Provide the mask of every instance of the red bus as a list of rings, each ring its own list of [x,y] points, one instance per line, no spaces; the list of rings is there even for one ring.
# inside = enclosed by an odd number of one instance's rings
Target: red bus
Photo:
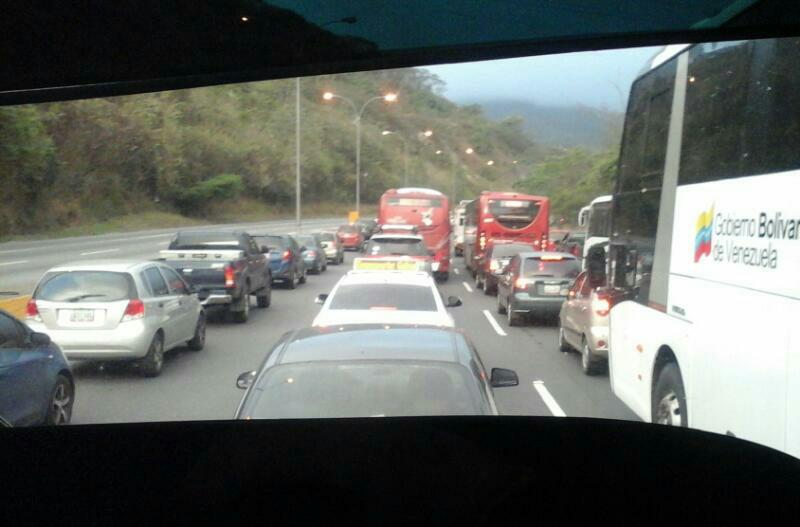
[[[489,239],[503,239],[523,241],[543,250],[548,250],[550,203],[547,197],[506,192],[497,192],[483,191],[480,196],[465,206],[464,259],[466,267],[475,275],[476,268]]]
[[[418,234],[422,235],[428,249],[433,253],[432,270],[435,277],[439,280],[445,280],[449,279],[451,225],[449,219],[449,201],[447,196],[436,190],[421,188],[401,188],[387,190],[381,197],[379,205],[378,221],[380,225],[411,225],[416,226]]]

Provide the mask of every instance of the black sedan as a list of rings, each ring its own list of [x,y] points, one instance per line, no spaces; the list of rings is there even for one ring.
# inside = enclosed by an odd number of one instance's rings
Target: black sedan
[[[0,415],[7,424],[16,426],[69,424],[71,418],[75,395],[75,384],[70,368],[61,350],[46,334],[33,332],[27,326],[4,311],[0,311]]]
[[[234,417],[241,419],[373,417],[448,415],[498,415],[491,389],[518,385],[518,378],[514,371],[494,367],[488,377],[474,346],[463,333],[453,329],[368,324],[307,328],[287,333],[274,345],[259,369],[239,375],[236,386],[247,390]]]

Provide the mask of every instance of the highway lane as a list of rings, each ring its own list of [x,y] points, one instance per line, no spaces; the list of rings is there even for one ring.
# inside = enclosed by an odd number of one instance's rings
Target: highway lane
[[[0,291],[13,291],[23,294],[30,294],[41,276],[51,267],[71,261],[112,258],[137,258],[146,259],[155,258],[159,250],[166,248],[172,236],[179,230],[207,230],[242,229],[253,233],[268,232],[291,232],[297,229],[294,220],[277,220],[265,222],[229,224],[153,230],[123,233],[45,240],[17,241],[0,244]],[[303,231],[324,228],[334,228],[345,221],[343,218],[329,218],[303,221]]]
[[[313,301],[317,294],[330,291],[338,279],[351,268],[353,253],[347,253],[346,264],[338,266],[329,265],[327,273],[309,276],[307,283],[294,290],[274,288],[272,306],[267,309],[252,309],[250,321],[243,325],[214,321],[209,324],[206,349],[197,353],[181,350],[169,354],[161,377],[150,379],[141,378],[131,366],[109,365],[103,368],[91,363],[76,364],[77,396],[73,422],[78,424],[165,420],[210,419],[227,419],[232,416],[243,392],[235,388],[236,377],[242,372],[257,368],[269,350],[285,331],[310,324],[319,309]],[[495,316],[494,297],[485,297],[481,291],[467,292],[462,283],[468,275],[459,266],[459,274],[452,274],[449,282],[440,286],[444,295],[458,295],[465,303],[452,311],[455,319],[475,343],[486,367],[505,367],[515,369],[520,376],[520,386],[495,390],[500,411],[505,414],[532,415],[554,415],[583,416],[622,419],[638,419],[611,393],[607,376],[587,377],[581,373],[578,354],[564,354],[557,350],[557,328],[553,325],[508,328],[503,318]],[[483,310],[488,311],[505,336],[498,334]]]

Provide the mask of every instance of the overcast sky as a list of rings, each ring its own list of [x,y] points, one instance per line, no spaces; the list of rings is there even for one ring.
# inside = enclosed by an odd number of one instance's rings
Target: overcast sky
[[[465,103],[479,102],[489,99],[510,99],[530,101],[546,105],[570,105],[579,104],[616,110],[623,110],[631,84],[648,61],[662,48],[658,47],[586,52],[437,66],[427,68],[446,82],[445,95],[454,102]],[[622,97],[616,88],[615,84],[621,89]]]

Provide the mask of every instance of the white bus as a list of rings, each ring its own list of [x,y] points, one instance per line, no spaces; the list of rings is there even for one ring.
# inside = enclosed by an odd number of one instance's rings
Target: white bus
[[[583,249],[583,265],[585,270],[586,262],[586,256],[590,247],[596,244],[608,242],[611,229],[611,221],[612,199],[612,195],[604,195],[593,199],[589,205],[581,209],[578,219],[578,223],[580,227],[585,227],[587,231]]]
[[[612,293],[620,295],[610,313],[609,371],[613,392],[645,421],[697,428],[750,440],[800,457],[800,60],[800,38],[696,44],[669,58],[662,55],[633,85],[628,105],[613,203],[612,232],[606,269]],[[593,269],[602,257],[600,253],[591,256]]]

